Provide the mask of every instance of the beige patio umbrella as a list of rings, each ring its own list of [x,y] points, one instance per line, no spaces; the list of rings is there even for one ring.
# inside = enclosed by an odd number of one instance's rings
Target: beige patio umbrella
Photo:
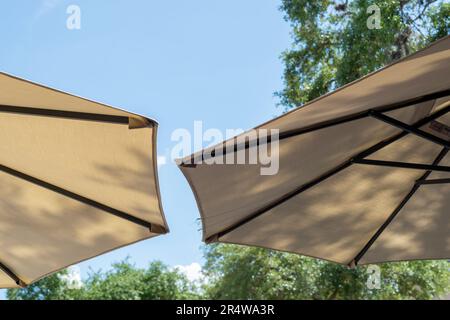
[[[208,243],[219,242],[255,246],[302,254],[352,266],[362,264],[405,260],[450,258],[450,156],[448,152],[450,141],[450,37],[446,37],[423,50],[280,117],[261,125],[255,129],[279,129],[279,170],[276,175],[264,176],[260,174],[260,165],[205,164],[202,160],[213,160],[217,157],[235,155],[264,144],[264,140],[244,139],[246,134],[185,158],[180,166],[195,194],[202,219],[204,239]]]
[[[167,233],[168,229],[160,203],[156,159],[156,139],[157,123],[153,120],[39,85],[2,73],[0,80],[0,288],[9,288],[27,285],[51,273],[73,264],[126,245]]]

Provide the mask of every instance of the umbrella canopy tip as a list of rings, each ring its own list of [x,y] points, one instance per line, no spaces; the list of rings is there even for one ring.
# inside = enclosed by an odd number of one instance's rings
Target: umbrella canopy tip
[[[141,117],[142,118],[134,117],[129,117],[129,129],[138,129],[148,127],[153,127],[157,124],[153,121],[152,121],[149,119]]]
[[[170,233],[169,232],[168,228],[167,228],[164,226],[159,225],[151,224],[150,228],[150,232],[153,233],[161,235],[166,234]]]
[[[214,243],[219,242],[219,235],[217,234],[210,236],[204,239],[204,241],[206,244],[210,244]]]
[[[348,268],[351,269],[355,269],[358,265],[357,261],[356,260],[352,260],[348,265]]]
[[[25,288],[29,285],[27,284],[21,280],[17,280],[16,283],[19,287],[23,289],[24,288]]]

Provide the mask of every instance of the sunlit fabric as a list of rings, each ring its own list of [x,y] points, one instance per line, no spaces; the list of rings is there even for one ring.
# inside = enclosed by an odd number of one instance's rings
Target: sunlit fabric
[[[156,139],[157,123],[150,119],[42,86],[4,74],[0,75],[0,287],[14,287],[26,285],[60,269],[124,246],[168,232],[160,201],[156,162]]]

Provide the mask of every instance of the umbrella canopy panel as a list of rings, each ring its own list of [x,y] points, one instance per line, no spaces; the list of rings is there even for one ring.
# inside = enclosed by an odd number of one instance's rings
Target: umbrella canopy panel
[[[4,74],[0,74],[0,198],[0,242],[2,249],[0,256],[0,287],[12,287],[29,284],[52,272],[117,248],[168,232],[160,202],[155,151],[157,123],[150,119],[48,88]]]
[[[180,167],[194,191],[202,218],[204,238],[207,242],[222,242],[257,246],[298,253],[344,264],[365,263],[411,259],[450,258],[449,218],[442,224],[445,209],[431,213],[435,207],[447,208],[444,202],[428,205],[429,231],[441,244],[432,252],[426,250],[430,244],[422,243],[428,237],[414,232],[416,251],[404,251],[397,255],[389,240],[383,245],[382,235],[393,219],[404,228],[404,223],[394,217],[408,218],[408,207],[404,206],[405,198],[412,193],[420,203],[426,202],[425,187],[416,187],[418,179],[430,179],[431,170],[448,159],[442,151],[448,149],[450,138],[445,132],[448,117],[450,88],[450,36],[417,53],[278,118],[255,129],[280,129],[279,153],[280,157],[279,172],[273,176],[261,176],[259,165],[208,165],[201,162],[210,156],[211,150],[234,144],[235,150],[244,150],[248,153],[254,146],[248,142],[244,144],[237,143],[245,134],[219,145],[186,157]],[[440,233],[431,229],[435,222],[440,222]],[[408,235],[395,232],[399,239]],[[430,188],[445,188],[442,184]],[[439,217],[431,223],[432,215]],[[416,209],[419,204],[409,203]],[[380,247],[373,247],[380,240]],[[445,130],[436,130],[439,125]]]

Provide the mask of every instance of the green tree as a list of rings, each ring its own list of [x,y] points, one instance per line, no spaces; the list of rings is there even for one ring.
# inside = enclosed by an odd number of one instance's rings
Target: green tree
[[[336,264],[292,254],[257,248],[220,244],[206,247],[205,252],[206,261],[204,271],[209,280],[205,288],[206,296],[213,299],[385,299],[429,299],[443,295],[450,290],[450,280],[449,263],[445,261],[388,263],[380,265],[380,284],[379,289],[370,289],[367,284],[370,274],[365,266],[352,269]]]
[[[131,264],[127,260],[122,262],[114,264],[111,270],[106,272],[95,272],[90,274],[88,278],[79,289],[72,289],[68,286],[66,281],[63,276],[67,275],[67,271],[63,271],[45,278],[30,286],[24,289],[12,289],[7,291],[7,297],[11,300],[130,300],[167,300],[194,299],[198,298],[198,294],[194,285],[188,281],[186,277],[177,270],[172,270],[167,266],[160,262],[154,262],[146,269],[140,269]]]
[[[122,262],[114,265],[112,271],[104,273],[99,272],[91,275],[85,285],[81,299],[98,300],[178,300],[182,299],[195,298],[194,289],[185,276],[181,274],[176,270],[170,270],[167,266],[160,262],[153,262],[148,269],[138,269],[127,262]]]
[[[284,76],[284,89],[276,94],[280,99],[280,104],[287,109],[300,106],[332,90],[344,85],[415,51],[448,34],[450,29],[450,3],[436,0],[319,0],[315,1],[301,0],[283,0],[281,8],[285,14],[285,18],[292,26],[293,46],[282,54],[282,59],[285,65]],[[371,5],[376,5],[380,10],[380,29],[370,29],[367,25],[368,19],[373,16],[373,12],[369,11]]]

